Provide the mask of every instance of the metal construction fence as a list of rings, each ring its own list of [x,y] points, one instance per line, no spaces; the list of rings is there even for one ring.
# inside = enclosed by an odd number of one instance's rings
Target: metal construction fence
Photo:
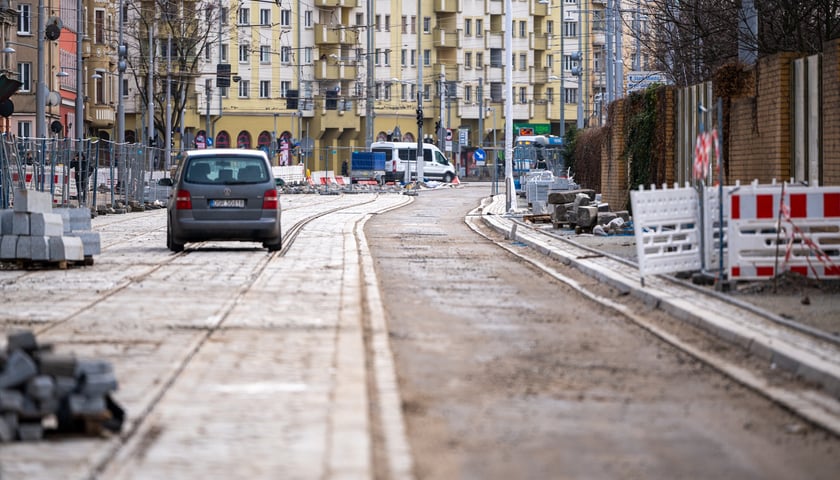
[[[12,202],[14,190],[23,188],[51,192],[55,206],[75,206],[93,208],[151,202],[165,199],[167,192],[161,191],[166,187],[157,187],[157,180],[167,175],[162,149],[131,143],[118,144],[114,142],[100,139],[38,139],[0,134],[0,207],[7,209]]]

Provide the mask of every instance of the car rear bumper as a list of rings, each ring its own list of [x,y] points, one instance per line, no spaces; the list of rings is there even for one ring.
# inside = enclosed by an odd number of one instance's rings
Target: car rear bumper
[[[252,220],[226,221],[208,220],[197,220],[191,217],[177,217],[172,223],[173,235],[180,241],[186,242],[191,241],[229,240],[234,241],[279,241],[281,233],[280,222],[276,219],[271,217]]]

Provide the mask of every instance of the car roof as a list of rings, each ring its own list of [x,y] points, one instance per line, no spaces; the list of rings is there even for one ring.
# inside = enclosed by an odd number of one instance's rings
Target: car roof
[[[215,148],[211,149],[190,150],[186,152],[187,158],[237,155],[240,156],[250,156],[263,158],[268,161],[267,155],[261,150],[253,150],[229,148]]]
[[[414,142],[374,142],[371,144],[371,148],[376,147],[382,147],[405,148],[412,148],[416,149],[418,143]],[[437,148],[435,145],[428,143],[423,142],[424,149],[430,149]]]

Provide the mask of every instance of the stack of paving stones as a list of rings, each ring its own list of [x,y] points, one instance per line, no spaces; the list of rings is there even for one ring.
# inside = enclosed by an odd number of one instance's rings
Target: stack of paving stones
[[[0,353],[0,443],[16,441],[36,441],[42,439],[46,431],[51,432],[92,435],[99,435],[110,432],[119,433],[124,419],[124,411],[111,398],[110,393],[116,390],[117,384],[111,364],[102,360],[83,360],[71,355],[56,354],[50,345],[38,345],[34,334],[30,331],[21,331],[8,334],[6,351]]]
[[[19,189],[15,191],[13,209],[0,210],[0,260],[44,264],[51,263],[61,267],[75,262],[92,264],[93,255],[100,254],[100,238],[98,232],[91,231],[91,211],[84,208],[53,208],[50,193],[31,190]]]
[[[590,189],[576,189],[578,190],[559,191],[549,192],[548,201],[552,224],[555,229],[564,226],[574,227],[577,232],[591,232],[596,226],[619,226],[626,225],[630,220],[629,211],[620,211],[612,212],[608,203],[597,202],[595,191]]]

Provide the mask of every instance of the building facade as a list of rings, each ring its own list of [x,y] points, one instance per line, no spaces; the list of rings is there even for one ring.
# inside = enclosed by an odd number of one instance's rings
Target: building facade
[[[510,46],[513,64],[506,64],[506,13],[504,0],[424,0],[418,1],[390,0],[336,0],[259,2],[222,0],[161,2],[149,0],[44,0],[64,22],[60,40],[45,43],[50,50],[50,91],[60,92],[61,104],[48,107],[49,120],[60,120],[68,137],[81,135],[74,129],[79,78],[83,95],[84,135],[116,140],[120,122],[118,106],[126,113],[123,125],[126,141],[143,141],[161,148],[167,138],[174,158],[179,150],[215,146],[266,149],[277,164],[305,162],[310,169],[338,171],[354,150],[364,149],[371,140],[417,140],[417,108],[422,108],[424,120],[423,136],[447,149],[456,163],[463,163],[462,152],[479,147],[502,147],[506,135],[518,135],[522,130],[559,135],[574,125],[589,126],[603,118],[599,114],[605,88],[605,10],[616,1],[574,0],[511,0]],[[512,71],[512,119],[504,118],[506,68]],[[12,123],[31,120],[36,110],[27,100],[16,111]],[[27,10],[31,21],[34,6],[30,3],[12,0],[21,23]],[[120,76],[119,35],[127,47],[124,72]],[[146,86],[154,85],[155,96],[148,98]],[[10,127],[15,134],[35,131]],[[452,142],[440,141],[451,131]],[[22,98],[29,93],[21,91],[14,98]],[[69,75],[54,79],[58,71]]]

